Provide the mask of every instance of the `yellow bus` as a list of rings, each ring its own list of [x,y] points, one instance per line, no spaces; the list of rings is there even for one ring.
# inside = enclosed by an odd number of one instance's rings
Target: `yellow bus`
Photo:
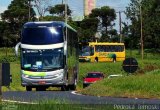
[[[114,62],[117,61],[121,61],[125,60],[125,47],[124,43],[117,43],[101,42],[89,42],[88,45],[82,45],[80,50],[79,59],[80,62],[99,62],[114,61]]]

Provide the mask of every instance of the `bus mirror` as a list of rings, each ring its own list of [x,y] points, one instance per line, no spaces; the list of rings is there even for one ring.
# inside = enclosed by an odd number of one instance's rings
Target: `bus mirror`
[[[19,47],[21,44],[21,42],[17,43],[17,45],[15,47],[15,54],[18,58],[18,51]]]

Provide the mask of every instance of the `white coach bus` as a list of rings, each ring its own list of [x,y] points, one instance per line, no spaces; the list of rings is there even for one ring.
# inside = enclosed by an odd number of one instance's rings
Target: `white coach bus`
[[[15,50],[17,56],[18,54],[18,49],[20,46],[21,70],[21,77],[22,83],[21,81],[22,86],[26,87],[26,91],[31,91],[33,87],[34,88],[38,91],[43,91],[47,88],[51,86],[54,87],[61,87],[61,90],[75,90],[76,88],[77,81],[78,75],[78,41],[77,32],[72,27],[67,24],[63,22],[57,21],[53,21],[51,22],[29,22],[25,24],[24,25],[21,34],[21,41],[16,45]]]

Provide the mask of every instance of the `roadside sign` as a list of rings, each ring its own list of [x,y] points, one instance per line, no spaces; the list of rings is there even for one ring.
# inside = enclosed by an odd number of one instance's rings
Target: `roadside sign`
[[[134,58],[127,58],[123,61],[123,65],[121,66],[123,66],[123,70],[128,73],[132,73],[136,72],[136,71],[138,68],[138,63],[136,59]]]

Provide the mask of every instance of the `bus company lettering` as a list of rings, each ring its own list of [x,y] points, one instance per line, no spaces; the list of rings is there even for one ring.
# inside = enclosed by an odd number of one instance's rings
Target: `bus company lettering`
[[[99,56],[107,56],[109,54],[105,52],[101,52],[100,54],[99,52]]]

